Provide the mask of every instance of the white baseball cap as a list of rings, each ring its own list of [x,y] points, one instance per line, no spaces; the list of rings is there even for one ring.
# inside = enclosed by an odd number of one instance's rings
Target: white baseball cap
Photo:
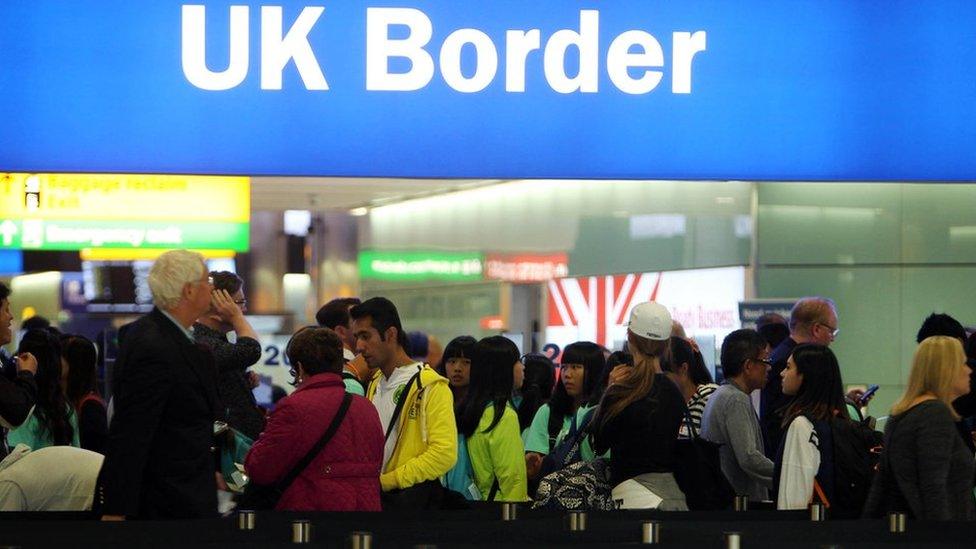
[[[672,318],[667,308],[654,301],[637,304],[631,311],[628,326],[630,331],[642,338],[659,341],[669,339],[672,331]]]

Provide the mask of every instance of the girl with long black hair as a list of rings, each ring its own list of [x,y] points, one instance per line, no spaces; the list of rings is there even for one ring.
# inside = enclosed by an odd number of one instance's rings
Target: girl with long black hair
[[[31,353],[37,358],[38,368],[35,378],[37,385],[37,396],[35,408],[28,419],[22,424],[8,433],[8,445],[12,448],[18,444],[25,444],[34,450],[50,446],[63,445],[80,446],[77,418],[73,408],[66,402],[61,383],[61,347],[57,336],[44,328],[27,331],[20,343],[16,354]]]
[[[523,448],[517,414],[511,402],[512,391],[521,386],[524,374],[517,347],[507,337],[493,336],[480,340],[474,348],[471,359],[470,382],[465,398],[458,410],[457,419],[458,432],[465,440],[475,485],[481,500],[519,502],[527,500],[527,482]]]
[[[585,428],[592,410],[599,402],[603,392],[602,384],[605,361],[602,347],[591,342],[576,342],[567,346],[563,351],[560,364],[560,374],[551,398],[548,403],[539,408],[524,438],[526,454],[525,459],[529,477],[536,478],[541,470],[543,457],[548,454],[567,437]],[[582,460],[592,460],[596,456],[587,437],[581,446],[580,451]]]
[[[473,337],[465,335],[456,337],[449,342],[445,348],[441,359],[436,368],[437,372],[448,379],[450,388],[454,399],[454,404],[456,412],[463,401],[468,390],[470,379],[471,358],[477,341]]]
[[[555,381],[555,367],[552,361],[545,355],[538,353],[531,353],[521,357],[525,372],[524,379],[521,389],[516,392],[515,402],[518,412],[520,429],[524,436],[531,424],[539,408],[548,402],[552,394]]]
[[[832,455],[830,421],[834,416],[846,417],[846,407],[840,370],[836,357],[828,347],[814,344],[796,346],[781,375],[783,394],[795,396],[785,409],[782,426],[786,434],[780,444],[775,462],[774,483],[777,487],[777,509],[806,509],[814,495],[815,485],[822,490],[821,497],[833,500],[833,476],[830,472]]]
[[[97,389],[97,350],[93,342],[80,335],[66,335],[61,337],[62,353],[62,375],[64,391],[67,401],[74,409],[78,417],[80,443],[82,448],[88,450],[104,454],[107,441],[108,430],[106,405]]]

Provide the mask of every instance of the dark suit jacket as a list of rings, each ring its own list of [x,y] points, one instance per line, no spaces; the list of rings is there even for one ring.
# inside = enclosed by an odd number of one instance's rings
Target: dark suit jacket
[[[763,432],[766,456],[775,461],[779,443],[783,436],[781,424],[782,416],[778,412],[790,403],[792,397],[783,394],[781,373],[786,367],[789,357],[798,344],[789,336],[779,344],[770,354],[769,359],[772,365],[769,372],[766,386],[762,389],[760,397],[760,421]]]
[[[216,374],[212,356],[204,349],[188,340],[178,327],[157,308],[129,326],[121,345],[115,369],[113,386],[114,410],[104,464],[99,476],[95,507],[99,514],[117,514],[141,518],[190,518],[216,516],[215,462],[211,450],[213,443],[213,422],[217,411]]]

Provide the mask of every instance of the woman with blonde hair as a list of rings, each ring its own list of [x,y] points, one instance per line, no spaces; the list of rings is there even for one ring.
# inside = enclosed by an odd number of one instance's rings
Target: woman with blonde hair
[[[959,419],[951,404],[957,398],[968,393],[970,372],[960,340],[944,336],[933,336],[922,341],[915,353],[906,392],[893,407],[885,431],[885,454],[880,472],[876,475],[865,508],[865,515],[876,517],[892,512],[903,512],[922,520],[975,520],[976,516],[972,488],[976,462],[956,430],[954,422]]]
[[[622,501],[622,508],[654,508],[662,510],[687,510],[686,498],[674,479],[675,451],[679,427],[687,412],[684,397],[668,376],[661,371],[661,358],[668,350],[672,323],[669,311],[657,302],[638,304],[631,313],[628,334],[628,346],[634,357],[634,366],[619,366],[610,375],[611,384],[605,392],[594,420],[594,449],[599,455],[610,449],[610,484],[613,488],[613,501]]]

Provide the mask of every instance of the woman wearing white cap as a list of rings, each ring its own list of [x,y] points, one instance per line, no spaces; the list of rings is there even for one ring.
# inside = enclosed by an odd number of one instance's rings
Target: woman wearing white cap
[[[622,508],[654,508],[664,510],[687,510],[685,498],[673,477],[675,448],[679,427],[687,411],[684,398],[673,382],[661,372],[660,357],[667,352],[673,321],[666,308],[654,301],[637,305],[631,312],[628,333],[628,346],[634,357],[634,367],[620,366],[626,370],[612,373],[610,385],[604,395],[594,422],[595,428],[594,448],[599,454],[610,449],[610,481],[613,488],[613,499],[621,503]]]

